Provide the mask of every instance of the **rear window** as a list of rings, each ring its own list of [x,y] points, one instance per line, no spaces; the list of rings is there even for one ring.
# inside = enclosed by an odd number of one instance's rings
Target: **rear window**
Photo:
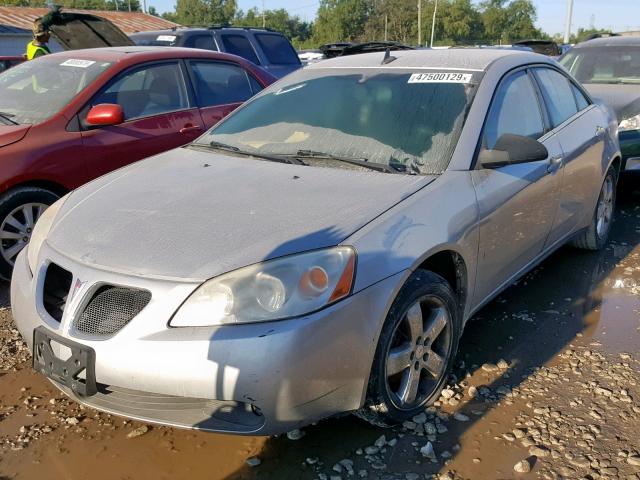
[[[136,45],[141,46],[177,46],[180,36],[170,33],[160,34],[156,33],[152,34],[138,33],[140,34],[134,34],[130,36]]]
[[[234,34],[222,34],[222,42],[226,52],[240,56],[258,65],[260,64],[257,56],[250,42],[245,36]]]
[[[289,42],[285,37],[275,34],[254,34],[257,40],[263,50],[265,55],[271,64],[299,65],[300,61],[299,58]]]

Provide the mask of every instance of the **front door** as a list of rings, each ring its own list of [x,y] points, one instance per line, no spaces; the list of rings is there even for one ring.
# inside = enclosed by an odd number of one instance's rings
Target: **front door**
[[[177,61],[151,64],[128,70],[118,76],[101,92],[92,101],[80,114],[83,147],[89,173],[93,178],[128,164],[156,154],[189,143],[204,132],[202,119],[198,110],[192,103],[187,93],[184,72]],[[84,120],[91,106],[105,103],[118,104],[123,108],[125,119],[124,123],[118,125],[96,128],[89,127]]]
[[[529,73],[524,70],[512,74],[503,81],[496,92],[483,132],[482,148],[492,149],[500,137],[505,134],[514,134],[536,139],[545,145],[549,153],[548,158],[544,160],[504,166],[490,169],[480,167],[472,172],[479,208],[479,240],[478,263],[475,302],[480,303],[520,272],[540,255],[554,220],[559,201],[562,171],[556,163],[562,152],[556,136],[552,132],[545,133],[545,124],[540,100]]]

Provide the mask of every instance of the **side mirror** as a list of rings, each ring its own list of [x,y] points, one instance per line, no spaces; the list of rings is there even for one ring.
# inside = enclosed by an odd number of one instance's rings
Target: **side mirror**
[[[111,126],[120,124],[124,122],[124,113],[121,106],[116,104],[100,104],[92,107],[87,115],[86,123],[91,126]]]
[[[512,134],[503,134],[497,141],[492,150],[482,150],[479,155],[478,159],[482,167],[487,169],[498,168],[506,165],[524,163],[544,160],[548,158],[548,151],[543,144],[529,137]]]

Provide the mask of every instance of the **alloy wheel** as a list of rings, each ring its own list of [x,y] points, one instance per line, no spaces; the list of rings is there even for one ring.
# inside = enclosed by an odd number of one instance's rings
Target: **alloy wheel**
[[[606,236],[612,218],[614,206],[613,204],[614,200],[614,184],[612,176],[608,175],[605,180],[598,201],[596,221],[596,231],[599,238]]]
[[[4,260],[13,266],[16,258],[19,253],[28,243],[31,237],[36,222],[49,205],[35,202],[21,205],[9,213],[2,221],[0,225],[0,254]]]
[[[453,331],[452,318],[441,299],[429,295],[415,302],[406,312],[396,327],[386,357],[386,382],[388,393],[395,407],[401,410],[409,410],[420,406],[430,398],[438,387],[445,372],[452,347]]]

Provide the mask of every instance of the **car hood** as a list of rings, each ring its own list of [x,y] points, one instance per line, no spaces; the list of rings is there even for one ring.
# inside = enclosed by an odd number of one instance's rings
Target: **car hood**
[[[432,181],[435,177],[388,174],[371,171],[299,166],[224,155],[181,148],[151,158],[107,175],[72,193],[59,212],[46,242],[61,254],[88,265],[133,275],[201,281],[250,264],[282,256],[336,245],[379,215]]]
[[[584,84],[585,89],[596,99],[600,100],[611,106],[615,111],[619,122],[623,120],[634,116],[640,113],[640,85],[604,84]]]
[[[3,147],[19,141],[23,139],[28,131],[32,125],[6,125],[0,124],[0,147]]]
[[[89,48],[131,46],[135,44],[125,33],[109,21],[96,15],[80,13],[54,11],[43,17],[43,23],[49,25],[50,31],[59,43],[67,50],[72,50]]]

